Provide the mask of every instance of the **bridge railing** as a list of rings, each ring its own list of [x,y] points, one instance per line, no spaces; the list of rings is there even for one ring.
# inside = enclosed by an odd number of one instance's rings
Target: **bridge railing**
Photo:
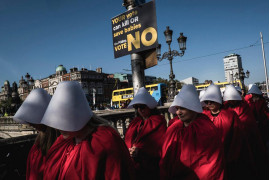
[[[122,137],[123,137],[129,124],[134,117],[135,113],[134,109],[122,109],[124,110],[118,109],[120,110],[97,111],[93,111],[99,116],[102,117],[110,122],[119,132]],[[7,134],[11,137],[16,136],[21,133],[22,134],[26,135],[27,134],[34,134],[36,133],[35,129],[30,126],[26,124],[21,124],[14,121],[13,122],[12,116],[8,117],[1,117],[0,120],[0,132]],[[168,123],[170,115],[168,112],[168,107],[162,106],[157,108],[163,116],[164,115]],[[1,139],[6,137],[1,137],[1,133],[0,135]],[[15,131],[16,132],[18,133],[14,135]]]

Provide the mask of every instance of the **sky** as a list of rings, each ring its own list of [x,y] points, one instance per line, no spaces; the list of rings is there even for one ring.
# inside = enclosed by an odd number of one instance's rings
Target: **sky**
[[[74,67],[85,68],[93,70],[101,66],[104,73],[131,73],[131,59],[129,55],[114,59],[111,19],[116,16],[125,12],[126,8],[122,6],[123,0],[100,0],[96,1],[90,0],[0,0],[0,88],[7,79],[12,85],[14,81],[18,83],[21,77],[28,73],[35,79],[45,78],[54,73],[57,66],[61,64],[68,70]],[[225,81],[223,58],[228,55],[233,53],[240,54],[244,71],[250,71],[250,77],[244,80],[246,84],[265,81],[265,77],[260,32],[263,34],[264,47],[267,67],[269,73],[269,0],[190,0],[186,1],[180,0],[156,0],[157,27],[158,33],[158,41],[162,46],[162,53],[169,51],[163,33],[168,25],[173,31],[173,40],[171,46],[172,50],[179,50],[177,39],[182,31],[187,38],[187,48],[183,57],[173,57],[173,69],[176,79],[180,81],[189,77],[198,78],[200,83],[206,80]],[[153,67],[145,70],[146,75],[169,79],[170,68],[169,61],[165,59]]]

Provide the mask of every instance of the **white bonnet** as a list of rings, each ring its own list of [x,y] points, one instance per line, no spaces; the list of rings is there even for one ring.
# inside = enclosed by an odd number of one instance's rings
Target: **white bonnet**
[[[184,85],[181,90],[176,97],[173,102],[169,109],[169,112],[175,114],[177,109],[176,110],[176,106],[179,106],[196,112],[201,113],[202,111],[202,107],[199,99],[198,94],[195,87],[193,85],[189,84],[188,85]]]
[[[206,101],[211,101],[216,102],[220,104],[222,104],[222,97],[221,92],[219,86],[212,84],[206,89],[206,90],[204,94],[200,100],[201,102]]]
[[[38,89],[36,89],[32,90],[25,100],[16,113],[13,118],[15,121],[24,124],[29,123],[36,124],[40,124],[41,121],[44,114],[51,99],[51,97],[44,89],[40,88]]]
[[[235,86],[236,90],[240,92],[241,93],[242,93],[242,89],[238,86]]]
[[[199,94],[199,99],[200,101],[203,96],[205,92],[205,90],[201,90]],[[205,103],[201,101],[202,108],[203,107],[207,105]]]
[[[90,108],[88,102],[80,84],[76,81],[65,81],[59,83],[56,90],[46,111],[43,118],[41,123],[59,130],[67,131],[72,132],[77,131],[83,128],[87,123],[93,115],[93,113]]]
[[[253,84],[251,88],[250,89],[247,94],[253,94],[262,95],[262,93],[260,89],[259,89],[257,85]]]
[[[134,107],[133,106],[133,105],[138,104],[143,104],[147,105],[150,109],[154,109],[158,104],[157,102],[149,93],[144,87],[141,87],[138,91],[134,98],[133,99],[129,104],[127,108],[129,109]]]
[[[234,86],[230,84],[231,85],[227,85],[224,93],[223,100],[225,101],[234,100],[238,100],[238,101],[242,100],[241,96],[237,90]]]

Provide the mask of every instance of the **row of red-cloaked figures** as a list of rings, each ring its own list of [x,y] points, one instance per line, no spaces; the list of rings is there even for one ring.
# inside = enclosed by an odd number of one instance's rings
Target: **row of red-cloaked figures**
[[[205,91],[203,96],[199,98],[194,85],[184,85],[170,107],[168,111],[176,116],[167,123],[164,116],[159,113],[155,99],[149,94],[145,88],[141,88],[126,108],[135,108],[139,115],[133,119],[129,125],[123,140],[115,129],[104,119],[95,115],[91,110],[80,84],[74,81],[60,82],[54,94],[51,98],[44,89],[35,89],[28,96],[15,115],[14,120],[20,123],[26,123],[36,128],[39,133],[35,142],[28,155],[26,180],[47,179],[73,179],[107,180],[160,179],[164,180],[173,179],[268,179],[268,119],[269,115],[267,106],[258,87],[254,86],[249,90],[246,100],[242,99],[235,87],[231,85],[227,86],[223,96],[217,85],[210,85]]]

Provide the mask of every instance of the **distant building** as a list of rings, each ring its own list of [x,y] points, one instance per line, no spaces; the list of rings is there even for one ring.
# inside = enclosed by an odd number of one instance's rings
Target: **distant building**
[[[187,84],[193,84],[195,86],[199,84],[199,80],[198,79],[193,77],[188,77],[190,78],[187,78],[183,80],[179,81],[182,83]]]
[[[121,88],[124,88],[133,87],[132,74],[122,73],[115,73],[114,76],[114,78],[118,78],[120,80],[121,84]],[[153,84],[153,83],[156,79],[156,77],[152,76],[145,76],[145,85]]]
[[[7,79],[4,83],[4,87],[3,85],[0,94],[0,104],[2,104],[4,102],[9,102],[7,103],[6,103],[0,107],[0,114],[5,112],[9,114],[16,112],[18,108],[19,107],[21,102],[20,98],[18,94],[18,90],[16,82],[13,83],[11,88],[9,81]],[[10,106],[8,105],[10,102]]]
[[[121,73],[113,74],[107,74],[102,72],[102,68],[97,68],[96,71],[89,70],[85,68],[79,69],[75,67],[71,68],[69,73],[63,65],[59,65],[56,69],[54,74],[52,74],[45,78],[41,79],[34,80],[28,73],[25,76],[25,80],[23,76],[22,76],[19,82],[19,87],[15,86],[11,88],[9,83],[10,82],[6,81],[0,93],[0,100],[6,100],[10,97],[19,97],[23,102],[32,90],[38,88],[42,88],[47,91],[52,96],[55,92],[58,84],[63,81],[78,81],[82,88],[90,105],[110,104],[112,97],[112,90],[118,89],[132,87],[132,74],[119,74]],[[150,76],[145,77],[146,84],[152,84],[156,77]],[[17,94],[13,93],[13,90],[17,91]]]
[[[241,55],[235,54],[231,54],[229,55],[224,57],[223,61],[224,63],[225,80],[228,82],[232,82],[236,79],[235,74],[238,73],[239,75],[240,70],[242,67],[242,60],[240,56]]]
[[[116,82],[120,82],[114,78],[107,74],[102,72],[102,68],[97,68],[96,71],[89,70],[83,67],[80,71],[79,69],[75,67],[70,69],[70,72],[67,72],[66,68],[62,65],[59,65],[56,69],[55,74],[53,74],[46,78],[38,80],[35,81],[35,88],[44,88],[51,95],[53,95],[56,90],[58,84],[63,81],[78,81],[82,87],[83,90],[90,105],[99,104],[109,104],[112,96],[112,91],[117,88],[116,83]]]
[[[8,98],[12,96],[12,87],[11,89],[10,84],[8,80],[7,79],[4,83],[4,87],[3,85],[0,93],[0,101],[4,101],[8,100]]]
[[[22,75],[20,82],[19,80],[19,82],[18,93],[21,100],[24,101],[28,95],[34,87],[34,79],[27,73],[25,76],[25,80]]]

